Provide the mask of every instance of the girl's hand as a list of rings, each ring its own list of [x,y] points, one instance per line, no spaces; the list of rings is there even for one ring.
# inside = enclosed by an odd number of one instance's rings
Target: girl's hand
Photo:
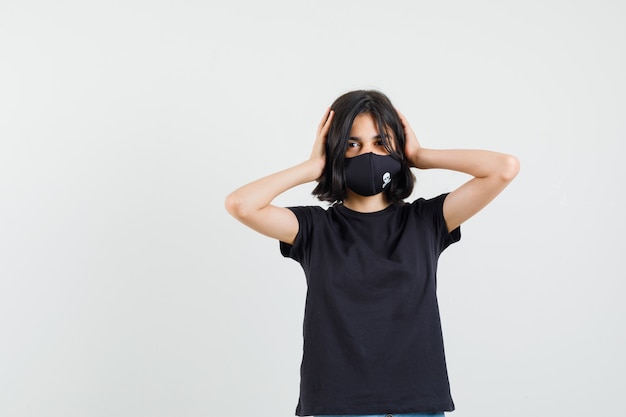
[[[335,112],[329,107],[324,114],[324,115],[318,126],[317,133],[312,152],[311,151],[310,161],[316,163],[319,170],[319,175],[315,178],[318,178],[322,176],[326,161],[326,156],[325,147],[327,135]]]
[[[413,130],[405,117],[401,112],[396,109],[404,129],[405,137],[405,156],[409,162],[409,165],[414,167],[419,168],[417,161],[418,161],[418,156],[421,146],[414,131]]]

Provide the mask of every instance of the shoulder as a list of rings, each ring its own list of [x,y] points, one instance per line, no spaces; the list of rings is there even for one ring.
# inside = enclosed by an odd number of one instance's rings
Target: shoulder
[[[410,207],[410,210],[422,215],[439,214],[443,214],[443,205],[448,193],[444,193],[434,197],[426,199],[426,198],[421,197],[406,205]]]
[[[320,206],[314,205],[308,206],[291,206],[286,208],[290,210],[298,217],[303,216],[315,217],[324,216],[327,214],[328,209]]]
[[[329,210],[332,210],[332,207],[326,208],[316,205],[311,205],[307,206],[291,206],[286,208],[294,213],[301,227],[307,224],[313,224],[323,219],[328,217]]]
[[[431,226],[434,232],[442,241],[442,249],[446,247],[450,244],[459,241],[461,237],[460,226],[454,229],[449,231],[444,215],[444,203],[449,193],[445,193],[428,199],[423,198],[419,198],[410,204],[412,208],[411,212],[413,216],[419,217],[420,221]]]
[[[328,229],[328,225],[329,211],[332,211],[332,207],[326,209],[320,206],[311,205],[313,206],[291,206],[286,208],[293,212],[298,222],[298,232],[292,242],[288,242],[280,241],[280,247],[281,253],[286,257],[290,257],[302,263],[307,257],[308,248],[311,241],[312,237]]]

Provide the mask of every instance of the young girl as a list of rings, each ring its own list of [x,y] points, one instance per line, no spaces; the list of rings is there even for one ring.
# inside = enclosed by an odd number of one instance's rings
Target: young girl
[[[356,415],[435,416],[454,409],[449,387],[436,293],[437,258],[445,248],[460,239],[460,225],[487,205],[513,180],[519,169],[518,160],[512,156],[483,150],[436,150],[423,148],[407,121],[381,92],[360,90],[344,94],[333,103],[321,120],[310,158],[300,164],[257,180],[234,191],[226,198],[226,208],[231,215],[257,232],[279,240],[282,254],[299,262],[304,270],[307,282],[300,394],[296,416]],[[472,178],[452,192],[430,199],[420,198],[410,203],[403,202],[413,192],[414,180],[411,167],[421,169],[440,168],[468,173]],[[332,204],[326,209],[316,206],[282,208],[271,204],[274,198],[293,187],[313,181],[318,182],[312,194]]]

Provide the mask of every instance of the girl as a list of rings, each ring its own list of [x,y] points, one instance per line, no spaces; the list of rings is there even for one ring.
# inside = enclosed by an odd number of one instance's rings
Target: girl
[[[282,254],[299,262],[304,270],[307,282],[300,392],[296,416],[356,415],[431,416],[455,409],[449,387],[436,293],[437,258],[445,248],[460,239],[460,225],[487,205],[513,180],[519,169],[518,160],[512,156],[483,150],[436,150],[423,148],[406,119],[392,105],[388,98],[380,92],[359,90],[343,94],[327,110],[320,123],[310,158],[300,164],[257,180],[234,191],[225,199],[228,212],[250,228],[279,241]],[[440,168],[468,173],[472,178],[452,192],[430,199],[420,198],[410,203],[403,202],[413,192],[414,180],[411,167],[421,169]],[[274,198],[293,187],[318,180],[313,194],[332,205],[326,209],[316,206],[282,208],[271,204]]]

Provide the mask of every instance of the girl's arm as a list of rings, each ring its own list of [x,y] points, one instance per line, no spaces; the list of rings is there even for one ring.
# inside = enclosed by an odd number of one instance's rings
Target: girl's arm
[[[421,169],[439,168],[452,170],[466,173],[474,177],[449,194],[444,201],[443,210],[444,217],[449,231],[453,230],[482,209],[494,199],[515,177],[519,170],[519,161],[514,156],[490,151],[478,150],[437,150],[421,148],[416,136],[404,116],[400,114],[406,137],[405,155],[411,162],[414,167]]]
[[[328,108],[318,127],[317,136],[311,156],[308,160],[292,167],[257,180],[239,188],[227,196],[225,203],[226,210],[239,221],[258,232],[292,245],[299,230],[299,225],[297,219],[291,210],[270,204],[276,196],[298,185],[317,180],[322,175],[325,163],[325,140],[334,113]]]

